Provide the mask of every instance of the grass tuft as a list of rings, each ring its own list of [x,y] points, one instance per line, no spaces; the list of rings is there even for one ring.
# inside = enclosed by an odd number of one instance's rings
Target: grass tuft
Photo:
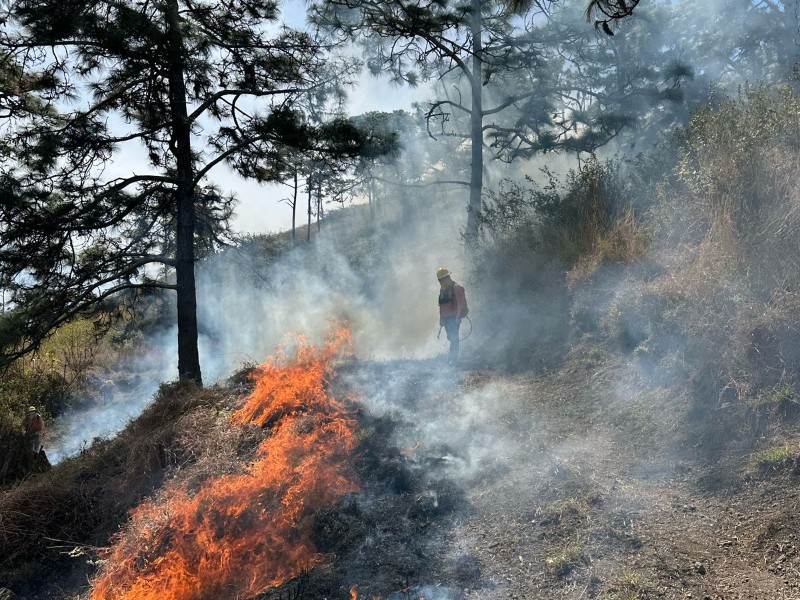
[[[763,468],[774,468],[794,461],[795,455],[789,447],[778,447],[776,448],[771,448],[760,452],[756,454],[755,458],[758,464]]]
[[[548,569],[556,576],[563,579],[577,568],[589,566],[591,562],[589,557],[578,544],[570,544],[559,550],[556,554],[552,555],[545,559],[545,563]]]

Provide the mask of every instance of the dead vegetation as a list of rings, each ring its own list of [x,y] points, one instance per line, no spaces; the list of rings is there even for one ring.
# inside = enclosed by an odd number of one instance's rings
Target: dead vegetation
[[[253,446],[248,433],[240,429],[227,429],[219,414],[230,400],[229,392],[219,389],[199,390],[189,385],[163,386],[152,405],[113,440],[98,440],[78,455],[63,462],[58,467],[4,491],[0,499],[0,581],[24,596],[45,597],[61,587],[85,583],[86,574],[93,571],[96,549],[106,545],[110,537],[126,519],[129,510],[161,485],[167,474],[190,465],[197,465],[193,477],[197,480],[204,478],[203,470],[241,469],[241,460]],[[214,433],[203,437],[199,432]]]
[[[561,329],[561,339],[570,339],[570,349],[529,389],[537,409],[547,412],[550,427],[563,422],[569,437],[583,433],[602,446],[582,452],[583,470],[603,474],[589,479],[615,483],[575,490],[546,471],[527,477],[512,466],[512,478],[538,483],[532,490],[521,484],[509,496],[546,502],[529,522],[513,515],[520,505],[509,500],[501,514],[493,505],[501,499],[488,487],[471,494],[482,498],[477,529],[499,535],[505,542],[484,547],[486,532],[475,536],[465,527],[481,560],[513,574],[514,556],[527,568],[524,583],[510,573],[501,590],[468,597],[627,598],[678,597],[722,598],[793,597],[796,585],[780,575],[795,568],[792,539],[782,531],[796,498],[800,366],[797,356],[797,294],[800,284],[798,245],[784,236],[795,227],[800,202],[796,156],[798,100],[791,92],[753,89],[738,99],[723,99],[697,114],[679,145],[684,156],[673,177],[640,189],[649,199],[629,204],[640,208],[613,221],[598,219],[602,236],[580,227],[571,230],[584,237],[563,242],[563,257],[581,244],[578,260],[564,262],[572,327]],[[524,221],[517,230],[501,229],[493,244],[507,240],[513,268],[503,270],[502,282],[518,269],[527,278],[526,264],[542,264],[519,250],[522,240],[545,220]],[[529,446],[516,457],[528,469],[550,459],[551,452]],[[725,536],[750,536],[766,522],[774,523],[762,532],[765,544],[742,547]],[[502,532],[501,521],[530,534],[532,521],[542,528],[535,546],[522,535]],[[575,221],[567,213],[558,215],[564,228]],[[740,510],[729,520],[727,507],[735,504]],[[775,555],[759,553],[774,542]]]

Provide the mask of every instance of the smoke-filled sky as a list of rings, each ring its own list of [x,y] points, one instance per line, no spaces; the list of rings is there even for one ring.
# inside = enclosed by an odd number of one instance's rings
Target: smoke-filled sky
[[[418,221],[404,221],[400,215],[379,226],[374,236],[366,223],[349,228],[352,233],[337,234],[332,228],[323,234],[310,249],[302,247],[290,252],[268,268],[261,271],[264,277],[249,277],[241,255],[233,251],[218,257],[198,269],[198,317],[201,334],[201,359],[205,381],[215,381],[225,377],[244,363],[258,363],[297,333],[319,343],[329,330],[332,320],[346,320],[352,328],[357,356],[363,359],[429,358],[445,350],[444,334],[438,340],[438,285],[434,272],[439,265],[448,265],[458,281],[464,281],[463,243],[460,238],[466,215],[464,211],[446,210],[447,205],[459,199],[445,199],[434,203],[438,216]],[[362,236],[359,261],[370,261],[367,265],[353,266],[345,254],[360,241],[355,236]],[[166,336],[165,348],[173,348],[175,331]],[[417,208],[423,218],[425,208]]]
[[[291,194],[290,188],[278,184],[262,185],[241,179],[230,172],[219,169],[213,178],[218,183],[235,192],[240,202],[233,223],[234,230],[243,233],[258,233],[282,231],[291,228],[291,215],[289,206],[281,202]],[[390,111],[402,109],[410,109],[412,102],[424,98],[424,88],[415,89],[397,86],[384,77],[374,77],[365,72],[350,93],[347,105],[348,113],[352,115],[362,114],[371,111]],[[298,0],[288,0],[281,5],[282,20],[289,26],[300,29],[306,26],[306,4]]]
[[[234,229],[244,233],[259,233],[281,231],[289,228],[291,221],[290,208],[281,201],[289,197],[290,188],[279,184],[263,185],[241,179],[223,166],[211,173],[211,180],[238,197],[239,203],[233,223]],[[371,111],[390,111],[411,108],[413,102],[429,100],[433,94],[430,87],[425,85],[415,88],[395,85],[386,77],[375,78],[364,72],[350,93],[346,109],[352,116]],[[675,57],[692,65],[696,74],[706,78],[693,84],[695,89],[702,91],[708,84],[720,84],[720,75],[708,67],[710,49],[686,47],[680,40],[680,32],[670,28],[664,37],[652,42],[660,46],[675,45]],[[701,9],[695,8],[670,26],[687,28],[691,25],[703,29],[714,28],[713,24],[725,10],[716,2],[705,2]],[[128,175],[132,163],[141,171],[150,169],[143,149],[126,148],[115,157],[120,168],[109,167],[109,175]],[[306,4],[299,0],[288,0],[281,4],[281,20],[288,26],[295,28],[306,28]],[[719,31],[719,36],[745,40],[748,36],[748,28],[766,27],[763,23],[739,23],[746,12],[743,8],[740,15],[732,15],[730,31]],[[663,3],[642,3],[633,19],[620,25],[621,29],[615,39],[623,48],[627,28],[631,27],[635,19],[647,20],[662,7]],[[593,30],[592,25],[576,16],[589,32]],[[727,43],[715,44],[725,48]],[[765,20],[770,15],[761,15]],[[648,64],[647,67],[662,67]],[[537,171],[533,167],[529,172]]]

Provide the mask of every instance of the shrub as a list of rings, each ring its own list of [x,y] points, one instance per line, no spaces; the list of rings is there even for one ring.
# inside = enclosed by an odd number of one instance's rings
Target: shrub
[[[40,360],[36,357],[18,360],[5,373],[0,381],[0,396],[4,411],[17,415],[20,422],[28,405],[35,405],[46,418],[61,413],[72,401],[71,386],[53,362]]]
[[[682,156],[658,190],[657,202],[638,215],[637,225],[647,228],[648,262],[659,267],[636,275],[633,269],[619,276],[609,295],[613,296],[600,319],[602,333],[621,342],[620,347],[632,352],[656,385],[682,386],[691,400],[691,414],[708,444],[722,450],[731,441],[750,445],[769,423],[796,417],[794,395],[785,393],[800,384],[800,251],[795,238],[800,219],[800,163],[795,159],[800,148],[800,99],[789,89],[748,88],[738,98],[718,97],[695,114],[681,136]],[[599,272],[589,264],[590,277],[580,277],[577,266],[572,273],[584,295],[599,296],[595,288],[585,286]]]
[[[570,301],[567,273],[571,272],[570,282],[586,279],[604,266],[629,264],[637,260],[646,247],[647,241],[635,217],[634,208],[623,182],[622,165],[618,162],[590,160],[579,169],[569,172],[563,183],[550,172],[544,171],[546,183],[541,186],[528,177],[526,185],[505,181],[497,192],[489,192],[479,218],[480,232],[474,257],[472,277],[476,282],[484,319],[491,324],[492,347],[502,363],[513,368],[533,365],[553,367],[562,359],[568,337]]]
[[[14,362],[5,370],[0,378],[0,410],[18,414],[21,420],[27,405],[34,405],[47,417],[58,415],[74,403],[82,388],[89,380],[93,369],[97,367],[98,336],[92,321],[85,319],[78,319],[59,328],[52,336],[45,340],[37,351]]]
[[[760,452],[756,455],[756,459],[760,466],[770,468],[784,463],[793,460],[794,456],[790,448],[786,447],[779,447],[765,450]]]
[[[502,183],[499,192],[489,191],[478,220],[480,229],[478,243],[482,255],[508,244],[522,247],[557,261],[569,269],[582,258],[595,252],[598,246],[606,242],[607,249],[620,247],[620,233],[633,224],[633,204],[623,184],[622,164],[612,161],[602,162],[592,158],[578,169],[569,171],[563,184],[551,171],[543,170],[546,181],[543,187],[527,176],[527,187],[508,180]],[[615,238],[617,243],[608,243]]]
[[[748,470],[751,475],[768,477],[791,471],[797,473],[798,457],[798,453],[788,446],[776,446],[761,451],[752,456],[750,467]]]
[[[678,168],[678,174],[692,192],[691,201],[700,203],[711,222],[721,219],[731,219],[741,232],[752,228],[752,219],[759,217],[786,197],[796,179],[796,162],[791,159],[800,149],[800,100],[790,88],[781,88],[775,91],[762,87],[747,87],[738,98],[718,96],[694,114],[687,129],[686,144],[687,151]]]

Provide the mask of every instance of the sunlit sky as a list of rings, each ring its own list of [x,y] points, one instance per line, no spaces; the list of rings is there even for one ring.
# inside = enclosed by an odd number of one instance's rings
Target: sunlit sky
[[[234,226],[237,231],[244,233],[274,232],[288,229],[291,225],[291,208],[280,200],[290,196],[291,191],[289,187],[277,184],[263,185],[240,179],[234,174],[221,168],[212,173],[212,180],[224,188],[234,191],[239,200]],[[375,110],[386,111],[401,109],[410,109],[412,102],[417,99],[414,95],[421,93],[406,87],[399,87],[385,79],[378,79],[365,74],[361,79],[357,87],[352,90],[349,105],[349,113],[353,115]],[[304,222],[304,214],[299,212],[298,223]],[[297,210],[302,211],[303,206]]]
[[[261,185],[240,179],[235,174],[218,169],[212,175],[212,180],[219,185],[235,193],[239,200],[237,212],[233,225],[236,231],[243,233],[259,233],[285,230],[291,227],[291,208],[280,200],[290,197],[291,188],[277,184]],[[365,72],[350,93],[348,112],[353,115],[361,114],[370,111],[390,111],[410,108],[413,101],[422,99],[423,92],[404,86],[397,86],[386,78],[375,78]],[[305,23],[305,3],[297,0],[290,0],[282,4],[282,19],[289,27],[302,28]],[[303,223],[305,218],[300,207],[298,214],[298,222]]]

